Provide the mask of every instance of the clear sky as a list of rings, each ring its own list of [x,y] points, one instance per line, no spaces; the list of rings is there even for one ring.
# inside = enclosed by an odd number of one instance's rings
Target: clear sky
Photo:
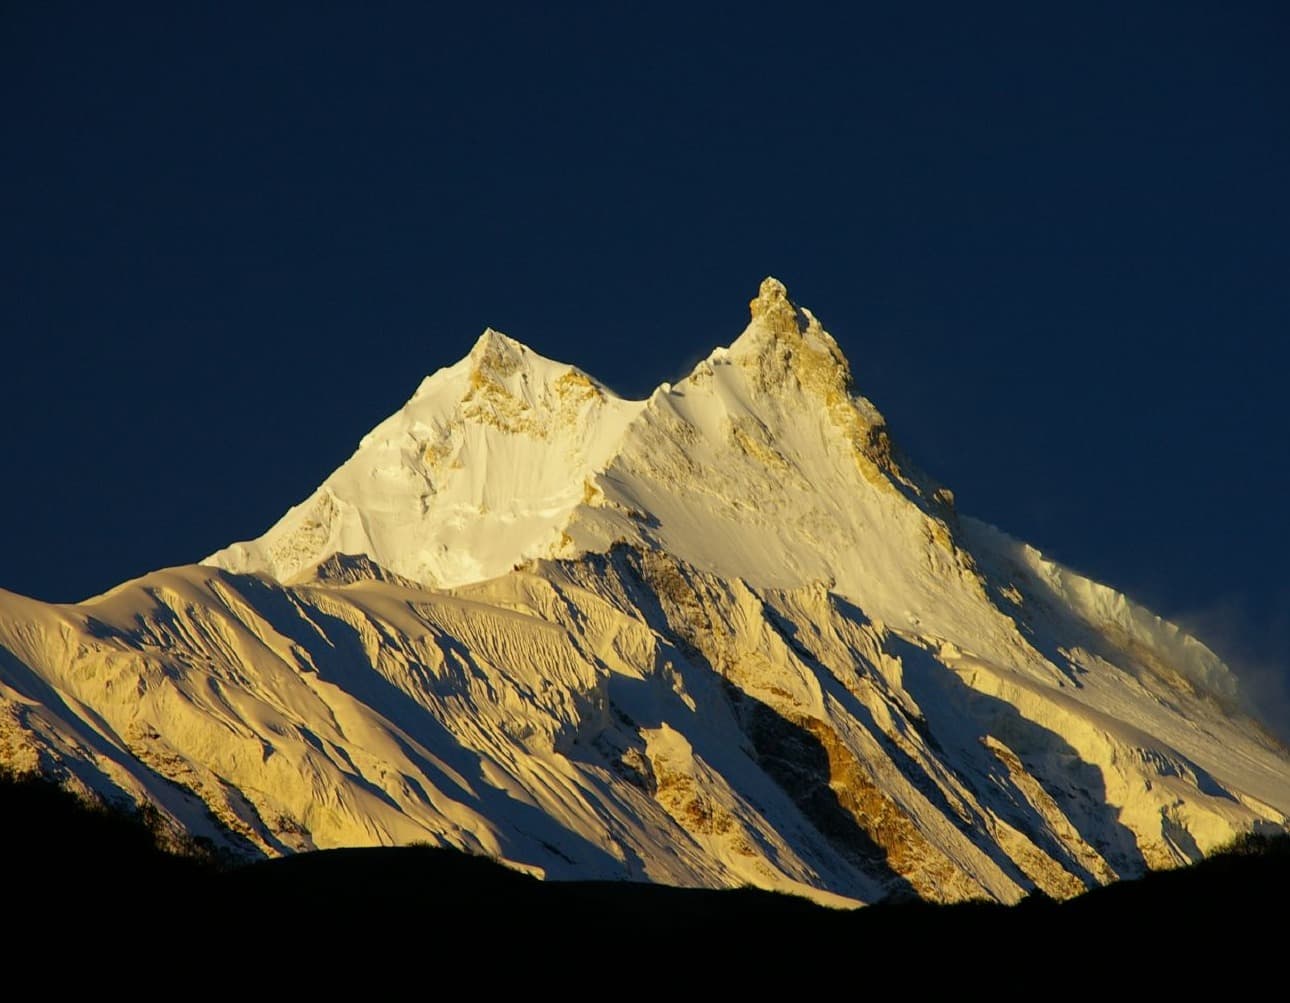
[[[399,4],[7,4],[0,8],[0,308],[4,491],[0,491],[0,587],[66,601],[258,534],[348,456],[363,433],[403,402],[423,375],[460,357],[487,324],[638,396],[738,334],[760,278],[773,273],[832,330],[905,450],[976,514],[1196,629],[1226,657],[1276,676],[1290,655],[1290,540],[1283,526],[1290,469],[1285,392],[1290,291],[1290,11],[1285,4],[1093,3],[1071,4],[853,4],[732,5],[719,16],[658,4],[537,5]]]

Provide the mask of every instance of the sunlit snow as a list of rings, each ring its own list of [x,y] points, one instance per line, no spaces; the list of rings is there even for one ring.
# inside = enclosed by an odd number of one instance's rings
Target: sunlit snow
[[[1014,901],[1036,886],[1055,896],[1197,857],[1251,827],[1285,828],[1290,807],[1290,755],[1246,714],[1239,682],[1204,645],[1117,593],[1063,568],[990,526],[957,514],[952,495],[901,457],[877,408],[854,392],[849,364],[816,319],[771,278],[762,283],[747,330],[645,401],[623,401],[589,376],[489,330],[463,360],[428,377],[406,405],[368,434],[350,459],[260,538],[231,546],[196,565],[160,571],[77,606],[54,606],[0,592],[0,763],[55,774],[73,786],[156,805],[176,825],[250,855],[421,840],[490,855],[552,878],[622,878],[714,887],[754,883],[845,905],[896,894]]]

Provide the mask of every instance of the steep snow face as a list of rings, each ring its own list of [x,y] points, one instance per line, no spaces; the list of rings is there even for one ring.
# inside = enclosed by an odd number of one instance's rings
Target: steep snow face
[[[426,585],[453,585],[501,574],[526,557],[548,553],[560,546],[567,516],[583,498],[587,477],[614,454],[625,429],[643,405],[623,400],[577,369],[545,358],[498,332],[487,330],[463,360],[426,378],[406,405],[363,438],[356,453],[307,500],[292,509],[262,537],[221,550],[203,562],[235,571],[264,571],[282,582],[313,574],[318,563],[336,554],[365,555],[393,573]]]
[[[951,495],[897,461],[882,416],[869,401],[852,393],[850,368],[834,340],[809,312],[791,304],[781,283],[767,278],[752,305],[752,323],[728,349],[717,349],[678,385],[660,387],[628,430],[618,454],[594,483],[598,489],[575,515],[569,534],[581,548],[597,552],[621,537],[664,550],[710,572],[762,587],[794,587],[821,581],[887,625],[969,646],[980,653],[1039,666],[1012,623],[988,601],[980,573],[958,543]]]

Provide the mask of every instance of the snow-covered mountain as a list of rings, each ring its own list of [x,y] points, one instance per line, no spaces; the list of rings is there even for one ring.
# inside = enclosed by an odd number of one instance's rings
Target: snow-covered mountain
[[[894,894],[1014,901],[1036,886],[1055,896],[1197,858],[1246,829],[1290,826],[1290,754],[1247,715],[1238,681],[1205,645],[1142,608],[954,508],[952,496],[901,458],[876,407],[853,392],[847,360],[817,321],[767,278],[743,335],[643,401],[623,401],[588,375],[488,330],[463,360],[426,378],[408,403],[364,438],[355,455],[263,535],[188,566],[153,573],[78,605],[52,605],[0,592],[0,764],[42,771],[107,797],[150,803],[178,827],[247,854],[422,840],[491,855],[553,878],[623,878],[715,887],[748,883],[833,901],[872,901]]]

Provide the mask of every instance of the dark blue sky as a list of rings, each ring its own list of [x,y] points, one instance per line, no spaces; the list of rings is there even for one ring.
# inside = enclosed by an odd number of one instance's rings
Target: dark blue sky
[[[51,600],[72,600],[260,532],[350,453],[363,433],[403,402],[423,375],[460,357],[486,324],[590,371],[625,394],[642,394],[740,332],[759,279],[774,273],[829,326],[910,456],[956,491],[962,511],[981,516],[1170,615],[1201,624],[1201,635],[1234,660],[1275,668],[1290,652],[1290,543],[1282,524],[1290,476],[1284,391],[1290,311],[1290,23],[1285,5],[1178,3],[1047,5],[902,4],[840,16],[793,4],[707,16],[655,4],[598,6],[555,15],[538,6],[458,5],[197,5],[6,5],[0,9],[0,234],[0,395],[6,489],[0,492],[0,585]]]

